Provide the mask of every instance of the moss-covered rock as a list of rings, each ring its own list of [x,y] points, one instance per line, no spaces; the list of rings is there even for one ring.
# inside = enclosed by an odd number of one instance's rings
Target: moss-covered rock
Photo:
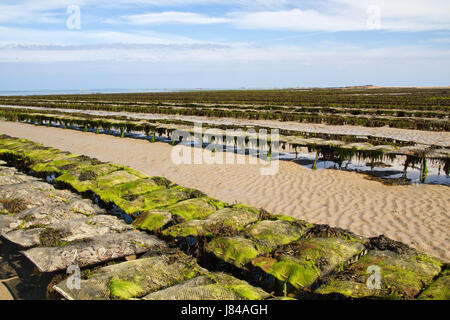
[[[182,201],[170,206],[164,208],[169,211],[174,215],[178,215],[187,221],[195,219],[201,219],[205,218],[216,211],[215,210],[224,208],[225,204],[221,202],[211,198],[207,197],[203,197],[199,198],[195,198]]]
[[[211,236],[230,235],[235,234],[250,224],[254,223],[259,220],[261,215],[258,210],[250,207],[235,207],[231,208],[225,208],[217,211],[206,218],[201,220],[191,220],[169,228],[163,231],[163,234],[173,237],[202,236]]]
[[[266,257],[261,257],[254,260],[253,265],[259,267],[264,271],[282,282],[291,284],[297,290],[308,287],[315,282],[318,278],[327,274],[338,267],[341,267],[353,257],[361,253],[366,248],[359,242],[345,240],[340,238],[313,238],[311,239],[302,239],[288,245],[281,247],[275,251],[274,258]]]
[[[67,220],[63,220],[57,223],[45,224],[46,221],[39,217],[40,225],[35,223],[33,228],[24,229],[13,231],[3,235],[7,240],[24,248],[39,246],[50,247],[55,247],[62,246],[70,242],[100,235],[129,231],[132,227],[115,217],[107,215],[97,215],[91,218],[86,217]],[[39,228],[34,227],[39,226]]]
[[[417,296],[423,288],[430,284],[435,276],[439,275],[441,268],[441,262],[430,257],[411,251],[401,254],[392,251],[384,250],[372,250],[355,263],[345,268],[345,270],[332,276],[328,277],[324,284],[317,289],[315,293],[323,295],[337,294],[345,296],[349,298],[371,298],[394,299],[411,299]],[[371,289],[367,284],[369,277],[373,275],[373,271],[368,268],[372,266],[379,267],[381,278],[380,289],[375,288]]]
[[[141,297],[148,294],[174,285],[193,278],[206,274],[207,270],[200,267],[197,263],[195,259],[178,250],[171,252],[163,252],[159,255],[139,259],[90,270],[85,272],[86,276],[81,282],[80,290],[68,288],[65,280],[55,286],[55,290],[67,299],[87,300],[98,299],[128,299]]]
[[[104,164],[93,165],[91,166],[81,166],[73,169],[63,174],[56,179],[57,182],[65,183],[65,184],[70,186],[78,192],[81,193],[94,190],[97,188],[97,181],[99,178],[112,173],[123,168],[117,165],[104,163]]]
[[[119,207],[127,214],[137,216],[139,213],[172,205],[183,200],[190,199],[191,195],[185,192],[181,191],[177,189],[170,189],[160,188],[150,192],[149,192],[139,196],[132,200],[128,200],[123,198],[116,198],[113,202]],[[102,194],[103,193],[98,193],[103,200]]]
[[[134,282],[112,278],[111,278],[108,285],[110,291],[110,295],[112,299],[117,299],[124,300],[132,298],[137,297],[145,293],[144,289]]]
[[[127,168],[123,168],[123,170],[118,170],[106,175],[101,176],[96,179],[96,187],[94,190],[97,194],[101,196],[102,192],[103,192],[109,188],[120,184],[132,182],[143,178],[136,175]]]
[[[152,179],[150,178],[146,178],[144,179],[140,179],[115,185],[104,189],[102,193],[102,200],[106,202],[113,202],[119,198],[130,201],[141,195],[160,189],[164,188]]]
[[[150,210],[152,211],[147,211],[141,214],[134,220],[133,225],[138,229],[146,231],[155,232],[162,229],[166,225],[172,220],[172,215],[169,211],[163,210]]]
[[[249,227],[242,231],[245,236],[254,240],[258,248],[263,252],[267,253],[271,252],[279,246],[287,244],[297,240],[306,233],[306,232],[311,226],[306,223],[302,225],[298,223],[297,224],[291,223],[285,220],[277,220],[273,221],[269,220],[264,220]]]
[[[254,242],[248,239],[240,237],[218,237],[209,242],[206,248],[207,252],[214,254],[217,257],[240,268],[244,267],[245,265],[249,263],[255,258],[263,252],[259,251]]]
[[[261,300],[270,297],[268,294],[261,289],[252,286],[246,282],[226,274],[222,273],[211,273],[207,275],[198,277],[178,285],[173,286],[163,290],[152,293],[144,297],[145,300]]]
[[[52,272],[66,269],[75,262],[81,267],[99,264],[103,262],[146,252],[151,250],[156,251],[165,249],[167,247],[165,243],[154,236],[148,235],[142,232],[126,231],[128,232],[101,235],[79,241],[75,241],[61,247],[39,247],[27,250],[23,252],[24,256],[32,262],[37,267],[40,272]]]
[[[78,156],[69,154],[57,159],[47,162],[37,163],[33,165],[31,169],[35,172],[41,175],[48,175],[53,174],[57,176],[61,175],[74,169],[80,169],[84,167],[91,166],[93,162],[92,159],[82,156]]]
[[[418,297],[418,299],[425,300],[450,300],[450,269],[446,269],[448,270],[443,271],[441,275],[428,286]]]

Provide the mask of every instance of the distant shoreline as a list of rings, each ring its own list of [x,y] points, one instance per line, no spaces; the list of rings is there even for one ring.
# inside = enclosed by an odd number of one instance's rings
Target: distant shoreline
[[[364,85],[360,86],[328,87],[282,87],[278,88],[274,87],[248,88],[240,87],[242,88],[177,88],[171,89],[167,88],[145,89],[83,89],[75,90],[77,89],[59,90],[10,90],[0,91],[0,96],[21,96],[44,95],[56,95],[99,94],[142,93],[180,92],[185,92],[196,91],[200,92],[205,91],[224,91],[263,90],[365,90],[388,89],[450,89],[450,86],[385,86]]]

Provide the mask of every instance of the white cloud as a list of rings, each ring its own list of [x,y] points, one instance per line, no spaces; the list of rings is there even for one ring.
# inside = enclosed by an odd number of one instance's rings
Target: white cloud
[[[168,12],[152,13],[141,14],[135,15],[131,15],[123,16],[122,20],[131,24],[139,25],[160,24],[166,24],[170,23],[175,24],[208,24],[225,23],[229,22],[229,19],[223,18],[210,17],[202,14],[193,13],[189,12],[185,12],[167,11]]]
[[[21,0],[11,1],[5,0],[0,5],[0,23],[10,23],[14,24],[29,23],[59,23],[67,17],[65,9],[69,5],[80,5],[83,14],[90,15],[93,21],[106,18],[101,16],[101,8],[118,8],[138,10],[144,12],[123,17],[116,16],[108,17],[109,22],[127,23],[137,25],[178,23],[185,24],[197,24],[230,23],[238,28],[251,29],[277,29],[297,31],[350,31],[367,30],[367,21],[371,14],[367,12],[368,6],[378,6],[381,11],[381,29],[392,31],[411,31],[444,30],[450,29],[450,1],[446,0],[304,0],[230,0],[225,2],[217,0],[48,0],[44,1],[28,0]],[[222,15],[211,16],[194,12],[187,8],[192,5],[208,5],[218,9]],[[154,12],[152,8],[165,8],[164,12]],[[233,8],[230,13],[223,12],[224,8]]]
[[[296,31],[327,31],[331,32],[344,31],[359,31],[368,30],[367,22],[373,15],[367,8],[374,7],[380,10],[380,26],[382,30],[397,31],[414,31],[443,30],[450,29],[450,1],[443,0],[327,0],[318,1],[319,7],[306,9],[294,8],[286,10],[250,12],[236,12],[228,14],[238,28],[253,29],[280,29]]]
[[[307,47],[290,45],[270,45],[261,46],[253,44],[233,43],[226,44],[201,42],[182,38],[168,40],[160,37],[156,34],[131,38],[134,43],[129,42],[124,43],[131,35],[124,33],[108,33],[96,32],[83,36],[87,39],[78,40],[79,44],[89,42],[89,37],[97,39],[101,38],[109,40],[103,44],[80,44],[76,45],[40,44],[13,45],[9,44],[0,45],[0,62],[44,63],[67,62],[111,61],[122,62],[144,62],[163,63],[167,62],[182,63],[206,63],[211,62],[223,65],[232,65],[236,63],[254,63],[272,64],[276,63],[309,65],[338,64],[344,66],[355,66],[362,64],[384,65],[387,61],[391,62],[396,61],[402,64],[412,61],[416,63],[426,61],[436,63],[443,61],[448,64],[450,60],[450,49],[439,49],[423,46],[401,46],[370,49],[362,46],[341,44],[329,42]],[[54,37],[63,37],[63,34],[55,34]]]
[[[188,44],[203,43],[187,37],[179,36],[171,34],[148,31],[135,31],[125,32],[102,30],[87,30],[73,31],[65,29],[55,30],[39,30],[27,28],[9,27],[0,27],[0,33],[2,36],[0,39],[0,47],[25,46],[32,45],[68,46],[91,45],[98,45],[115,43],[132,44],[160,44],[164,45],[173,44]]]

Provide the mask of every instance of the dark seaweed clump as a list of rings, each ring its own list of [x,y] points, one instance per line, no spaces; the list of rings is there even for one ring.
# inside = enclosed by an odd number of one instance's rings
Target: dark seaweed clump
[[[381,236],[371,238],[369,239],[369,243],[368,245],[369,249],[387,250],[397,252],[395,253],[402,254],[414,250],[405,244],[391,239],[383,235],[379,235]]]
[[[15,214],[27,209],[28,202],[24,199],[20,198],[17,198],[13,199],[0,199],[0,202],[6,210],[10,213]]]

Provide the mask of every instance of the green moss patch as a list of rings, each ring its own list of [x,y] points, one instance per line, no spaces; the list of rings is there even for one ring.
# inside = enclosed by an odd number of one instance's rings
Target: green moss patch
[[[295,258],[288,256],[282,256],[278,261],[270,259],[258,259],[253,262],[254,265],[259,267],[272,276],[284,283],[288,283],[298,290],[309,286],[320,276],[320,271],[312,260],[305,260],[300,262]]]
[[[450,300],[450,269],[447,269],[421,293],[418,297],[418,299],[425,300]]]
[[[97,179],[104,176],[112,173],[122,168],[117,165],[110,164],[101,164],[89,166],[83,166],[77,167],[72,169],[60,176],[55,180],[58,182],[62,182],[69,185],[77,191],[81,193],[89,190],[91,191],[96,189],[97,185]]]
[[[216,210],[224,207],[224,204],[208,197],[204,197],[200,198],[196,198],[183,201],[177,203],[173,205],[164,208],[169,211],[173,214],[181,217],[187,221],[195,219],[200,219],[205,218],[216,211]]]
[[[287,244],[297,240],[306,233],[308,229],[307,225],[300,226],[292,224],[284,220],[277,220],[273,221],[265,220],[252,225],[244,230],[243,233],[246,237],[253,239],[260,250],[266,253],[270,252],[277,248],[278,246]]]
[[[160,254],[149,257],[144,257],[139,259],[110,265],[93,270],[81,282],[81,289],[76,289],[68,288],[65,280],[55,286],[57,290],[67,298],[78,300],[119,299],[129,299],[141,297],[155,291],[163,289],[205,274],[207,271],[199,266],[195,259],[178,250],[173,250],[167,251],[163,250]]]
[[[223,237],[213,239],[207,246],[206,250],[209,252],[214,254],[215,256],[240,268],[251,262],[255,258],[263,252],[258,250],[254,243],[251,240],[239,237]]]
[[[191,220],[169,228],[163,231],[163,234],[174,237],[199,236],[224,236],[236,234],[247,226],[258,221],[260,218],[260,212],[250,207],[234,207],[232,208],[226,208],[219,210],[202,220]]]
[[[153,232],[157,231],[161,229],[172,220],[172,216],[169,211],[161,210],[153,210],[142,213],[134,220],[133,224],[136,228],[141,230]]]
[[[69,154],[59,159],[47,162],[35,164],[32,168],[32,170],[38,173],[45,174],[52,174],[61,175],[71,170],[78,169],[78,170],[84,167],[91,166],[93,162],[92,160],[86,157],[82,156],[77,156]]]
[[[191,196],[185,192],[175,189],[164,189],[157,189],[139,196],[135,199],[131,200],[127,200],[122,198],[116,198],[113,202],[128,214],[132,215],[136,215],[142,212],[148,211],[172,205],[183,200],[188,200]],[[102,193],[99,194],[103,200]]]
[[[97,184],[96,190],[100,191],[100,192],[95,192],[100,195],[101,190],[102,191],[114,186],[117,185],[134,181],[135,181],[142,178],[129,172],[129,170],[118,170],[106,175],[104,175],[100,177],[96,180],[96,184]]]
[[[124,300],[137,297],[145,292],[139,285],[134,282],[117,279],[112,278],[109,282],[110,295],[112,299],[119,299]]]
[[[440,262],[430,257],[423,259],[422,255],[418,256],[415,252],[409,252],[401,254],[391,251],[383,250],[372,250],[355,263],[349,266],[343,271],[334,275],[330,276],[324,284],[316,290],[316,293],[324,295],[333,294],[340,294],[352,298],[371,298],[394,299],[411,299],[417,296],[423,288],[429,285],[436,276],[440,273],[441,267]],[[368,267],[375,266],[379,268],[381,277],[380,289],[370,289],[367,285],[367,280],[373,275]]]
[[[252,286],[246,282],[229,275],[222,273],[210,273],[204,276],[197,277],[193,279],[166,289],[149,294],[143,299],[150,300],[262,300],[271,296],[261,289]]]
[[[287,245],[279,247],[273,254],[274,258],[259,258],[253,261],[253,265],[259,267],[264,271],[279,280],[290,284],[297,289],[302,289],[311,285],[319,278],[329,273],[344,264],[356,255],[360,254],[364,250],[364,246],[357,242],[345,240],[338,238],[314,238],[310,239],[302,239]]]

